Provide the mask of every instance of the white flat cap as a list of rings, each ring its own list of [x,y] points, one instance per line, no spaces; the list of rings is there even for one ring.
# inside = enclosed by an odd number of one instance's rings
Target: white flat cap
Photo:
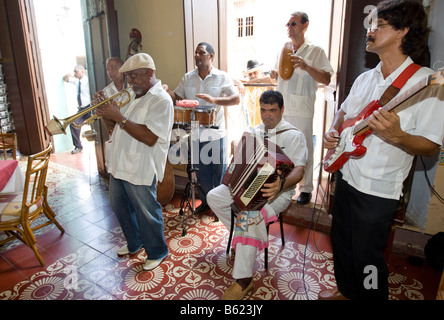
[[[147,68],[151,69],[156,70],[154,62],[151,56],[145,53],[139,53],[134,55],[127,59],[125,63],[122,66],[119,71],[123,73],[131,71],[138,69]]]

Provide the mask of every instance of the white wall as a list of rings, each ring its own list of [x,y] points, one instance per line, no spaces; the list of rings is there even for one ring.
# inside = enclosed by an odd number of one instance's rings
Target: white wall
[[[115,0],[115,8],[117,12],[121,54],[121,58],[125,60],[128,46],[130,42],[129,35],[132,28],[137,28],[142,34],[142,52],[150,54],[154,59],[156,66],[156,77],[174,89],[180,81],[185,73],[185,42],[184,33],[183,0]]]
[[[74,86],[64,83],[63,76],[68,73],[72,73],[77,63],[76,56],[85,56],[85,48],[83,32],[83,28],[80,5],[80,0],[34,0],[35,12],[42,64],[45,83],[46,93],[51,118],[55,115],[58,119],[62,119],[72,115],[77,112],[76,92]],[[56,152],[61,152],[73,149],[73,145],[69,127],[67,130],[67,135],[54,135],[54,146]]]

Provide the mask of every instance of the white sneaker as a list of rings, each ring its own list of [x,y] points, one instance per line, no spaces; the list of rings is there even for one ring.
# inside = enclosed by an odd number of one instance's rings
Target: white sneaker
[[[127,245],[126,245],[122,247],[117,251],[117,255],[121,256],[126,255],[130,253],[128,249]]]
[[[131,253],[128,248],[126,244],[125,246],[121,247],[117,252],[117,255],[120,256],[131,254],[137,253],[140,249],[142,249],[143,246],[140,248],[135,252]]]
[[[152,270],[159,266],[161,263],[165,258],[158,260],[146,260],[146,262],[144,264],[143,269],[146,271]]]

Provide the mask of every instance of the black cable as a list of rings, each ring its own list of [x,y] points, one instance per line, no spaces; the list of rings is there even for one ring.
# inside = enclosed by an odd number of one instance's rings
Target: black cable
[[[422,163],[424,170],[424,175],[428,184],[429,187],[431,191],[440,201],[444,203],[444,198],[436,191],[431,183],[427,174],[427,171],[425,163],[422,156],[420,156],[420,159]]]
[[[309,243],[310,234],[314,219],[314,216],[316,211],[316,207],[317,199],[319,191],[321,178],[322,174],[322,161],[319,166],[320,166],[319,174],[318,179],[318,185],[316,191],[315,200],[313,208],[307,235],[306,242],[304,250],[303,258],[302,273],[302,281],[304,286],[304,290],[307,300],[309,300],[306,284],[305,279],[305,270],[306,256],[307,250]],[[298,292],[296,290],[295,297]]]

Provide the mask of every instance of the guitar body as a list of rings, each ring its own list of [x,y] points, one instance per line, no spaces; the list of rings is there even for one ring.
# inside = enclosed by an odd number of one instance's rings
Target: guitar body
[[[374,111],[378,110],[381,107],[377,101],[373,101],[368,104],[360,114],[354,118],[344,121],[339,131],[340,137],[337,147],[328,151],[324,159],[324,169],[326,172],[333,173],[337,171],[351,158],[357,159],[363,156],[366,152],[366,148],[362,145],[365,138],[373,132],[369,129],[365,129],[355,135],[353,132],[353,128],[356,124],[372,115]]]

